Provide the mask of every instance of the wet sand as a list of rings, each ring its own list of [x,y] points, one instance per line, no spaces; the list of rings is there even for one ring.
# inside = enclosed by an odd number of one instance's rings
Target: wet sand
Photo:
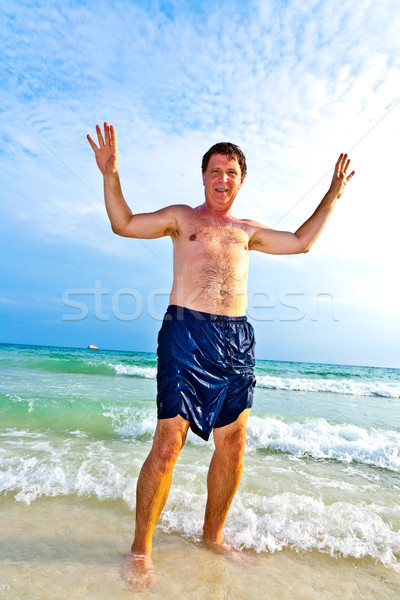
[[[26,598],[33,600],[80,600],[125,599],[139,596],[129,589],[122,577],[124,561],[123,556],[130,546],[133,529],[133,514],[122,500],[100,502],[96,499],[73,497],[40,498],[30,505],[15,501],[11,494],[0,498],[0,599],[15,600]],[[380,600],[398,599],[400,595],[400,573],[368,559],[358,560],[332,557],[316,552],[296,552],[287,550],[273,554],[251,554],[255,559],[255,565],[245,568],[235,565],[196,542],[158,530],[155,535],[153,558],[158,580],[158,591],[140,593],[141,598],[208,600],[319,600],[323,599]]]

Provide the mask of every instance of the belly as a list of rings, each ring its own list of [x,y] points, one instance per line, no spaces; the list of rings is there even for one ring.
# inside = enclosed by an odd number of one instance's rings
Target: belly
[[[174,270],[174,282],[170,302],[200,311],[216,314],[222,314],[230,316],[236,316],[245,314],[247,300],[248,252],[239,247],[208,248],[204,251],[195,253],[191,256],[186,256],[185,261]]]

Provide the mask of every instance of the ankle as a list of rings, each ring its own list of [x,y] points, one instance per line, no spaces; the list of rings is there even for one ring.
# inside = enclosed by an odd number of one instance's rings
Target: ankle
[[[208,529],[203,528],[203,540],[208,543],[213,544],[219,543],[223,541],[223,537],[222,530]]]
[[[138,543],[134,541],[132,544],[130,551],[133,555],[141,556],[151,558],[152,550],[152,546],[150,542],[150,544]]]

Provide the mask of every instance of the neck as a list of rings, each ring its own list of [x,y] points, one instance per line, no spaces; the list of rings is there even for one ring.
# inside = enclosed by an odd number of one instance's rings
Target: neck
[[[199,207],[202,211],[202,212],[216,220],[223,220],[228,217],[233,217],[231,210],[232,204],[228,206],[222,207],[220,209],[212,207],[206,202]]]

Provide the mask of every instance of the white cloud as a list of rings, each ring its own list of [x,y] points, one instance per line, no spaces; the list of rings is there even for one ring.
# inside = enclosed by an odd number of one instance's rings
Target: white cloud
[[[145,199],[145,206],[158,206],[178,194],[178,201],[186,201],[184,189],[173,190],[176,165],[185,162],[184,172],[195,178],[202,152],[217,139],[232,137],[248,152],[253,187],[265,192],[301,195],[318,179],[345,144],[355,143],[374,121],[381,117],[399,89],[400,72],[396,51],[398,43],[390,10],[394,3],[386,2],[386,11],[366,2],[344,3],[339,10],[336,3],[254,3],[245,20],[226,18],[226,4],[211,11],[204,22],[197,22],[193,15],[181,13],[169,20],[160,12],[149,12],[136,4],[122,3],[115,8],[101,4],[100,12],[74,5],[68,10],[56,3],[51,10],[40,4],[29,20],[26,7],[16,7],[17,17],[8,46],[16,78],[7,93],[17,114],[81,179],[86,179],[92,157],[83,137],[88,127],[93,131],[94,121],[105,117],[117,124],[122,149],[121,164],[137,190],[144,194],[147,188],[161,199],[154,202]],[[9,115],[7,151],[20,158],[22,151],[34,160],[38,142],[31,132]],[[40,94],[32,102],[23,98],[23,76],[29,76],[31,92]],[[193,142],[193,163],[179,153]],[[385,25],[388,35],[382,36],[380,25]],[[196,182],[190,180],[190,194]],[[154,190],[154,179],[161,182]]]
[[[353,147],[351,155],[357,174],[312,253],[349,260],[353,280],[357,281],[357,264],[369,264],[362,277],[372,276],[381,285],[377,264],[386,279],[397,267],[396,239],[399,216],[397,168],[400,105],[393,104],[400,98],[400,15],[396,0],[350,0],[342,3],[312,0],[232,2],[190,12],[180,3],[170,4],[170,15],[162,12],[162,4],[133,2],[97,3],[92,6],[56,1],[50,4],[39,1],[35,7],[8,2],[4,4],[5,23],[1,41],[5,56],[1,92],[3,121],[0,125],[5,194],[3,202],[10,221],[30,223],[32,235],[47,235],[72,244],[96,247],[109,230],[102,199],[102,182],[84,135],[105,118],[116,125],[120,150],[120,168],[124,192],[131,206],[138,211],[151,210],[170,203],[198,204],[204,200],[199,168],[203,152],[216,141],[228,138],[242,146],[248,158],[249,176],[236,204],[238,214],[274,225],[288,212],[278,228],[295,229],[309,216],[329,185],[330,172],[339,152]],[[102,251],[123,257],[129,252],[139,255],[143,248],[136,243],[130,251],[118,238],[111,240]],[[364,289],[346,284],[358,300]]]

